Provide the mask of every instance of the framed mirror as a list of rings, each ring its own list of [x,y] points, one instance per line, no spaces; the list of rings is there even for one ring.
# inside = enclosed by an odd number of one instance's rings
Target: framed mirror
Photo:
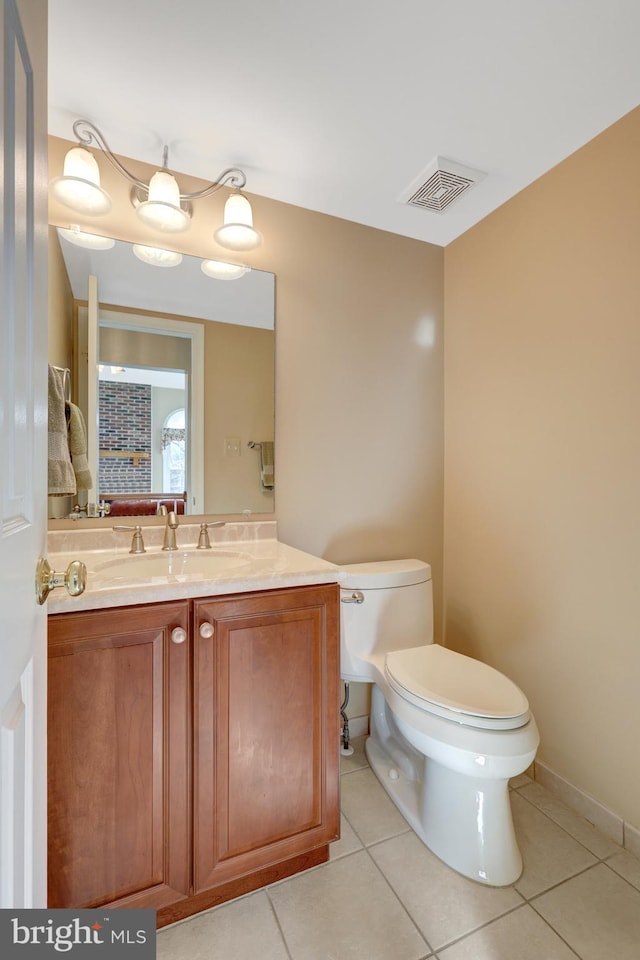
[[[62,509],[92,515],[107,503],[113,516],[154,514],[161,503],[189,514],[274,513],[274,399],[275,275],[254,269],[237,269],[232,279],[205,272],[200,258],[184,255],[176,266],[156,266],[140,258],[130,243],[116,240],[109,249],[92,251],[66,239],[65,231],[51,230],[62,252],[58,262],[66,275],[73,302],[72,396],[87,424],[87,454],[93,487],[84,494],[82,490]],[[49,497],[49,517],[64,517],[56,497]],[[208,270],[226,270],[213,264]]]

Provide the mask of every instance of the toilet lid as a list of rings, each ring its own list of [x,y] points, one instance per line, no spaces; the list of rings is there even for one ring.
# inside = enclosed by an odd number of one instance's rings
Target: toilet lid
[[[386,653],[385,674],[390,684],[401,696],[429,711],[467,725],[495,729],[514,729],[529,721],[529,704],[523,692],[508,678],[488,665],[437,644],[424,646]]]

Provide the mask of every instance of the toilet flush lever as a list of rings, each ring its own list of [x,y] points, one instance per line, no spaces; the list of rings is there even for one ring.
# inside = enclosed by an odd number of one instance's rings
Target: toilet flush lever
[[[362,604],[365,598],[363,592],[359,591],[353,591],[351,596],[341,597],[341,603],[351,603]]]

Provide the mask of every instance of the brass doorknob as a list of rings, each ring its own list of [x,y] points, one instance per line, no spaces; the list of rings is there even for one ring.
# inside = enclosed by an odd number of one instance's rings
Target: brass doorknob
[[[77,596],[83,593],[86,587],[87,573],[86,566],[82,561],[76,560],[71,562],[63,573],[54,572],[45,558],[39,557],[36,573],[36,593],[38,602],[41,606],[46,600],[50,592],[57,587],[65,586],[70,596]]]

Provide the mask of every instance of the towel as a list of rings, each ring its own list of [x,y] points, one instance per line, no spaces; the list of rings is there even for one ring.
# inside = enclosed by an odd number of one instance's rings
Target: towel
[[[261,481],[264,489],[273,489],[274,485],[274,445],[272,441],[262,441],[260,445],[261,467]]]
[[[62,496],[76,493],[76,483],[69,450],[67,423],[62,373],[49,365],[48,370],[48,492],[50,496]]]
[[[69,441],[69,447],[72,465],[78,490],[89,490],[93,488],[92,478],[87,457],[87,432],[84,417],[81,410],[74,404],[70,402]]]

